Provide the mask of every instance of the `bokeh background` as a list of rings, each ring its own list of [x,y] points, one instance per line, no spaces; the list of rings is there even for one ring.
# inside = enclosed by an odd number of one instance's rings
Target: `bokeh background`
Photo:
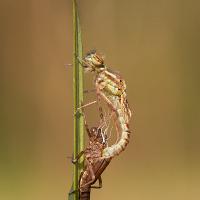
[[[128,87],[128,98],[131,106],[134,111],[131,127],[132,131],[131,141],[126,151],[112,162],[103,175],[103,189],[92,191],[92,199],[114,199],[157,200],[184,200],[200,198],[200,164],[199,159],[200,147],[199,143],[200,125],[200,97],[199,92],[200,76],[200,62],[199,58],[200,48],[200,1],[170,0],[126,0],[122,1],[110,0],[84,0],[79,3],[83,38],[84,52],[94,48],[105,54],[107,65],[120,72],[126,80]],[[50,200],[67,199],[67,194],[71,186],[72,174],[72,166],[67,156],[71,156],[73,148],[73,117],[72,68],[63,66],[72,62],[72,2],[68,0],[20,0],[16,1],[6,0],[0,0],[0,75],[1,101],[0,122],[0,200]],[[95,109],[89,109],[87,115],[92,126],[97,119]],[[92,76],[86,73],[85,84],[86,89],[92,88]],[[90,96],[90,100],[95,97]]]

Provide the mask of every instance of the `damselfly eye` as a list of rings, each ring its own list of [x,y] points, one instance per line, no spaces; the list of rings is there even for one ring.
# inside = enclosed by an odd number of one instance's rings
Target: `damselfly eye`
[[[86,56],[91,56],[91,55],[96,53],[96,50],[94,49],[86,53]]]

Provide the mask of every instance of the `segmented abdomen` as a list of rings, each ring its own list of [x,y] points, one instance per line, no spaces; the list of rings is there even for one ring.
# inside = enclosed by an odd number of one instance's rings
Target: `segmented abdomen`
[[[107,158],[112,157],[113,157],[120,154],[125,149],[129,142],[130,136],[130,132],[131,134],[128,123],[126,123],[126,119],[124,118],[123,113],[121,109],[122,108],[118,108],[117,110],[116,108],[116,114],[115,112],[116,118],[116,123],[117,129],[121,135],[119,141],[115,144],[111,146],[104,149],[103,152],[103,156]]]
[[[116,123],[117,129],[120,134],[120,138],[118,142],[112,146],[108,147],[103,150],[103,157],[110,158],[120,154],[126,147],[129,142],[130,134],[129,126],[129,122],[131,115],[131,111],[128,104],[126,96],[126,86],[124,80],[114,74],[110,73],[111,72],[103,71],[105,72],[99,74],[96,78],[96,84],[97,92],[101,97],[107,103],[111,110],[115,114],[114,116]]]
[[[79,199],[82,200],[90,200],[90,190],[88,191],[80,192],[80,193],[79,196],[80,194]]]

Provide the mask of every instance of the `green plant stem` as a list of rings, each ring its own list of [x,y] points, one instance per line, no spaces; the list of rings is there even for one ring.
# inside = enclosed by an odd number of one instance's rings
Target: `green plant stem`
[[[73,0],[73,53],[73,80],[74,102],[74,113],[76,113],[75,117],[74,118],[74,159],[78,153],[82,151],[84,147],[84,132],[83,121],[83,117],[80,112],[77,112],[77,108],[78,108],[82,105],[83,99],[83,68],[79,62],[77,58],[82,58],[82,50],[81,31],[79,17],[78,11],[77,4],[76,0]],[[80,173],[83,167],[83,159],[84,158],[80,159],[78,164],[74,165],[73,185],[73,189],[74,193],[72,193],[72,196],[68,198],[70,199],[77,200],[79,199],[78,194],[78,185]]]

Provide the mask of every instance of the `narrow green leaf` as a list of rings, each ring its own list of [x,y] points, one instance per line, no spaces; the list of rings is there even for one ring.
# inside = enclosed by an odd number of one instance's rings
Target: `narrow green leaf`
[[[73,0],[73,53],[73,80],[74,102],[74,114],[78,110],[76,109],[80,107],[83,101],[83,69],[79,62],[77,58],[82,58],[82,45],[81,32],[80,21],[78,12],[78,8],[76,0]],[[83,150],[84,146],[84,133],[83,120],[83,116],[79,113],[77,113],[74,118],[74,158],[80,152]],[[80,159],[79,163],[76,164],[78,165],[74,165],[73,180],[72,187],[69,193],[68,200],[77,200],[79,199],[78,192],[78,185],[80,173],[83,168],[83,158],[82,160]]]

